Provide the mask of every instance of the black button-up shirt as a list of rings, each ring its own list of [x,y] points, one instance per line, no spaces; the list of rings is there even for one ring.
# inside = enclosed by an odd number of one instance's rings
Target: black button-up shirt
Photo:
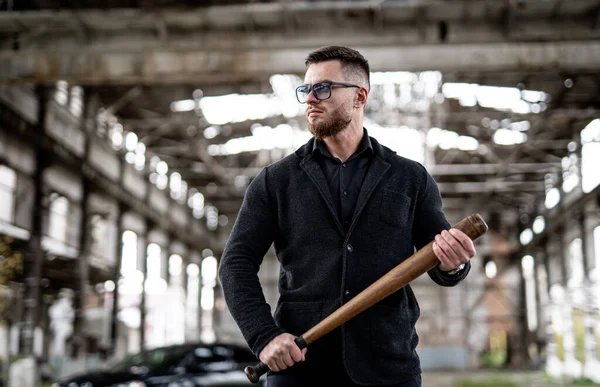
[[[363,137],[356,151],[344,162],[337,158],[333,157],[322,140],[315,140],[313,148],[313,154],[317,156],[315,158],[323,171],[332,196],[337,207],[338,216],[346,231],[349,229],[362,185],[374,154],[373,148],[366,129],[364,129]]]

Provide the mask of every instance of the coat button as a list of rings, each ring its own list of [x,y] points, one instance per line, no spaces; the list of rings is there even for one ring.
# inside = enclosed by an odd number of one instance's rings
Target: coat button
[[[350,296],[350,292],[351,291],[347,290],[344,292],[344,296],[347,298],[351,297]]]
[[[347,249],[349,252],[353,252],[353,246],[350,244],[347,245]]]

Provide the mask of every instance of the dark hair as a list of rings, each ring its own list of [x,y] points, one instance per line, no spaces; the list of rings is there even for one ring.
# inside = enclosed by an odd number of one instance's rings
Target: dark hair
[[[306,58],[305,63],[307,67],[314,63],[318,63],[333,60],[337,60],[341,62],[342,71],[350,76],[362,78],[367,81],[367,89],[370,89],[370,70],[368,62],[358,51],[347,47],[337,46],[324,46],[310,53]]]

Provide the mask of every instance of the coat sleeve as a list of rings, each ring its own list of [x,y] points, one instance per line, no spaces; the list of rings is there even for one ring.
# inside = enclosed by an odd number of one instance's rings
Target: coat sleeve
[[[413,237],[416,249],[419,250],[433,240],[437,234],[444,230],[448,230],[452,227],[448,222],[442,209],[442,201],[440,193],[436,183],[429,173],[421,166],[425,175],[425,183],[419,191],[417,200],[415,218],[413,228],[414,232]],[[455,286],[465,278],[470,270],[470,263],[467,263],[464,269],[454,275],[450,275],[440,270],[439,265],[428,271],[428,274],[433,281],[442,286],[449,287]]]
[[[257,356],[267,343],[285,330],[277,326],[272,316],[270,307],[266,301],[258,276],[259,268],[265,255],[273,242],[277,227],[276,207],[271,198],[268,188],[268,171],[266,167],[251,183],[247,190],[241,207],[223,252],[219,266],[219,277],[228,308],[249,346]]]

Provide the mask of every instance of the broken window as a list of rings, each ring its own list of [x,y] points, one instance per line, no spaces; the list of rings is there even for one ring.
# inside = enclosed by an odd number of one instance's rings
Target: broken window
[[[0,165],[0,219],[12,223],[14,220],[14,204],[16,185],[16,175],[15,171],[5,166]]]

